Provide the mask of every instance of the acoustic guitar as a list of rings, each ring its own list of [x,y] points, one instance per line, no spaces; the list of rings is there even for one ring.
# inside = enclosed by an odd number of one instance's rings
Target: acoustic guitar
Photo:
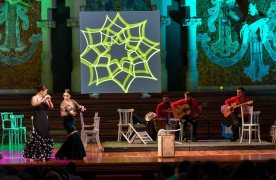
[[[191,113],[191,108],[189,104],[184,104],[182,105],[178,105],[174,108],[173,109],[173,114],[174,118],[180,119],[184,116],[186,115],[190,115]],[[197,106],[198,108],[199,106],[206,107],[207,105],[207,103],[205,102]]]
[[[179,119],[186,115],[190,115],[191,111],[190,105],[188,104],[184,104],[182,105],[178,105],[174,108],[173,109],[173,115],[174,117]]]
[[[221,107],[221,111],[224,116],[224,117],[228,117],[234,110],[234,109],[239,107],[243,105],[248,105],[253,104],[253,101],[247,101],[247,102],[240,104],[237,105],[236,103],[231,103],[230,107],[232,108],[227,108],[227,107],[226,105],[222,105]]]

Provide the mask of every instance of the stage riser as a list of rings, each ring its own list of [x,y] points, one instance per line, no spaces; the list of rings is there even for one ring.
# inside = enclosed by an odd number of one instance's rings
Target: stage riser
[[[208,145],[208,143],[201,144],[197,142],[191,142],[180,144],[182,145],[176,144],[175,147],[175,151],[207,151],[228,150],[275,150],[276,148],[275,144],[268,143],[266,142],[263,144],[257,144],[256,146],[256,143],[248,144],[248,141],[244,141],[241,145],[239,142],[232,142],[225,145],[223,145],[224,143],[213,146]],[[151,146],[141,144],[141,146],[137,145],[137,144],[131,147],[129,144],[125,145],[121,144],[122,145],[118,145],[114,144],[114,146],[110,145],[107,145],[103,144],[105,148],[105,152],[156,152],[158,149],[157,145],[153,147]]]
[[[95,112],[99,112],[99,116],[101,117],[100,130],[100,135],[101,141],[109,141],[117,139],[118,118],[117,108],[135,108],[135,114],[143,120],[145,115],[146,114],[151,111],[155,111],[156,106],[161,100],[162,94],[158,93],[151,94],[152,98],[142,99],[140,93],[133,93],[131,94],[102,94],[99,99],[90,98],[89,95],[73,94],[73,97],[81,104],[86,106],[87,110],[85,113],[85,122],[92,121]],[[225,99],[235,94],[234,92],[194,92],[194,97],[203,102],[208,102],[208,105],[202,115],[208,117],[209,122],[199,122],[198,135],[198,139],[222,139],[220,123],[225,120],[225,119],[220,112],[220,107],[224,102]],[[274,114],[274,110],[276,99],[276,94],[269,92],[270,93],[262,92],[247,92],[248,95],[254,97],[254,109],[262,112],[260,116],[261,130],[261,136],[263,140],[269,138],[269,133],[270,127],[274,122],[275,118]],[[0,112],[9,111],[13,112],[16,114],[25,114],[24,124],[30,132],[31,128],[31,122],[30,118],[32,114],[32,108],[30,104],[31,94],[11,95],[6,94],[4,95],[0,95]],[[60,117],[59,106],[62,99],[62,94],[52,94],[52,98],[54,103],[54,109],[48,111],[49,121],[52,135],[55,141],[62,142],[66,133],[64,130],[63,125],[62,118]],[[169,95],[173,101],[177,100],[183,97],[183,92],[168,92]],[[76,124],[79,131],[81,128],[79,119],[77,118]],[[208,129],[208,124],[209,126],[209,132]]]

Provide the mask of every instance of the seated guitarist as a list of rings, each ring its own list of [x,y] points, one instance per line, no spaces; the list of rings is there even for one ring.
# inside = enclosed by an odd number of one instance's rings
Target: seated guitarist
[[[241,112],[240,108],[234,108],[233,110],[233,104],[238,105],[244,103],[249,102],[249,98],[248,98],[244,95],[245,93],[245,89],[242,87],[238,87],[236,91],[237,95],[227,99],[225,101],[226,108],[227,108],[233,112],[231,112],[232,122],[232,128],[233,136],[231,140],[232,141],[236,141],[239,137],[239,131],[238,133],[239,128],[241,125]]]
[[[192,98],[192,96],[191,92],[185,92],[184,95],[184,99],[179,100],[173,103],[172,102],[172,107],[174,110],[174,112],[179,112],[180,123],[182,123],[184,128],[183,130],[184,134],[183,141],[186,141],[186,143],[188,139],[187,138],[187,124],[190,123],[192,124],[193,130],[193,137],[192,141],[196,141],[197,131],[197,119],[198,115],[202,110],[202,106],[198,104],[198,101]]]

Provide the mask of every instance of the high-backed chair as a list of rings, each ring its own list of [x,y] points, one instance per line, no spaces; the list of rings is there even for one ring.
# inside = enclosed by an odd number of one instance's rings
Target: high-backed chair
[[[240,107],[241,109],[242,123],[241,130],[240,143],[242,143],[245,133],[248,133],[248,138],[249,144],[251,144],[252,136],[252,132],[256,132],[256,133],[258,137],[259,142],[261,143],[260,132],[259,115],[261,113],[256,111],[254,114],[253,107],[253,106],[244,105]],[[246,117],[249,117],[247,121],[246,122]]]
[[[22,143],[23,142],[22,135],[24,138],[24,143],[26,143],[26,128],[27,127],[23,126],[23,122],[24,114],[20,114],[18,115],[11,115],[11,118],[14,122],[15,127],[19,130],[18,131],[19,143]]]
[[[81,128],[82,128],[81,131],[81,139],[83,142],[84,144],[86,141],[85,136],[86,138],[85,132],[89,127],[91,129],[93,127],[92,120],[90,124],[85,124],[84,121],[83,112],[78,113],[80,114]],[[86,146],[86,144],[83,145]]]
[[[259,124],[259,118],[261,111],[253,111],[253,123],[255,123]],[[255,133],[255,138],[258,138],[258,134],[256,130]]]
[[[84,123],[83,113],[81,112],[80,111],[81,128],[82,126],[81,134],[81,138],[85,148],[90,140],[96,139],[95,140],[97,143],[99,151],[103,151],[104,149],[101,144],[99,136],[100,116],[99,118],[98,116],[98,112],[96,112],[93,119],[94,119],[94,123],[89,125]]]
[[[18,136],[18,127],[17,129],[16,124],[11,117],[14,114],[11,112],[1,112],[2,128],[2,144],[3,146],[4,139],[7,134],[8,136],[9,147],[11,148],[14,144],[19,143]]]
[[[123,135],[128,142],[128,138],[126,134],[131,127],[130,128],[129,124],[133,125],[133,121],[132,117],[133,115],[134,109],[117,109],[117,110],[119,114],[118,132],[118,140],[116,141],[120,142],[121,140],[121,138]]]
[[[153,141],[154,140],[150,137],[145,128],[145,125],[137,124],[132,125],[132,124],[129,123],[128,126],[128,131],[124,133],[123,134],[123,135],[129,143],[142,143],[146,144]]]
[[[270,134],[272,139],[272,143],[274,143],[275,145],[276,139],[276,120],[275,120],[273,125],[271,125],[270,132]]]

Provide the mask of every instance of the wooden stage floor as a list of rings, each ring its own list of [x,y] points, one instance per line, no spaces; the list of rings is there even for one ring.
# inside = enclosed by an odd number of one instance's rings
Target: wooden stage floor
[[[270,158],[276,158],[276,151],[275,144],[264,141],[261,143],[254,142],[250,145],[247,143],[240,144],[239,142],[231,142],[227,141],[217,142],[189,142],[181,144],[176,144],[175,157],[165,158],[158,157],[157,152],[157,145],[155,142],[151,144],[129,144],[125,142],[107,141],[108,142],[103,142],[104,152],[99,152],[96,144],[88,144],[87,149],[86,147],[87,157],[83,160],[75,160],[76,163],[85,164],[116,164],[139,163],[143,162],[147,163],[170,162],[179,162],[183,160],[196,161],[207,161],[207,160],[224,162],[227,164],[228,161],[234,162],[244,160],[254,160],[258,161],[262,160],[266,160]],[[31,161],[22,157],[23,144],[12,149],[8,149],[6,145],[2,146],[0,149],[3,157],[0,161],[0,165],[8,165],[33,164],[33,165],[58,163],[59,164],[65,164],[69,162],[69,160],[55,160],[54,156],[60,145],[61,144],[55,144],[55,148],[51,160],[45,162],[37,161]],[[114,148],[114,151],[110,150]],[[121,151],[116,149],[122,149]],[[144,148],[148,150],[143,150]]]
[[[245,143],[241,145],[237,142],[192,142],[184,143],[181,145],[176,145],[175,157],[166,158],[158,157],[156,146],[156,144],[149,144],[154,148],[150,148],[146,151],[139,150],[143,144],[132,144],[112,142],[102,142],[105,149],[105,152],[99,152],[95,144],[88,144],[86,151],[87,151],[87,157],[83,160],[73,160],[77,165],[78,172],[81,172],[84,176],[88,177],[92,174],[97,175],[109,173],[124,173],[132,174],[147,173],[153,173],[158,171],[160,165],[170,163],[178,163],[185,160],[193,162],[198,161],[215,161],[221,166],[238,164],[241,160],[250,160],[255,162],[262,161],[266,161],[270,159],[276,159],[276,154],[275,145],[264,141],[260,144],[255,142],[249,146]],[[51,160],[45,162],[39,161],[33,161],[23,158],[22,155],[23,145],[17,147],[11,150],[7,149],[7,146],[1,146],[0,150],[3,156],[0,160],[1,167],[6,166],[12,166],[19,169],[23,169],[30,166],[51,167],[65,167],[70,160],[57,160],[53,158],[60,144],[55,144],[55,148]],[[240,145],[245,147],[234,149],[235,148],[223,149],[216,148],[202,149],[196,149],[184,150],[180,148],[182,146],[197,147],[201,146],[212,147],[220,145],[224,146],[233,147]],[[123,151],[114,150],[112,153],[110,149],[111,144],[115,149],[120,147],[124,149]],[[126,148],[136,148],[136,150],[126,151],[124,146],[129,146]]]

